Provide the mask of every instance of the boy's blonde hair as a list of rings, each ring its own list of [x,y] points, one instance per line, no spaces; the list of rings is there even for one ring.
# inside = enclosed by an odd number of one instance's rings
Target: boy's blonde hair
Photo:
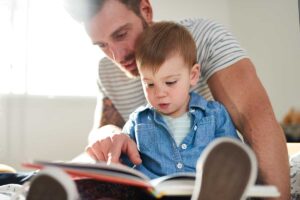
[[[149,68],[151,67],[154,73],[158,71],[160,67],[164,62],[167,58],[173,55],[178,54],[182,57],[185,63],[192,68],[193,65],[196,64],[197,59],[196,56],[196,46],[193,37],[185,27],[173,22],[159,22],[155,23],[146,29],[144,31],[139,37],[136,43],[136,50],[135,54],[137,63],[139,69],[145,67]]]

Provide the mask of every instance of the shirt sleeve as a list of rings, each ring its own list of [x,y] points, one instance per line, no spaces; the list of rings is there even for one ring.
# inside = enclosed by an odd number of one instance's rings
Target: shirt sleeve
[[[130,138],[134,140],[136,143],[135,138],[135,120],[134,122],[133,117],[132,115],[134,114],[131,114],[129,118],[123,127],[122,132],[122,133],[127,134],[128,134]]]
[[[195,19],[191,20],[187,20],[185,23],[183,20],[183,25],[185,25],[191,33],[194,38],[197,48],[197,58],[201,67],[201,77],[206,81],[210,78],[212,74],[233,64],[242,59],[247,57],[245,50],[241,48],[240,44],[238,42],[231,32],[224,26],[212,20],[206,19]]]
[[[103,98],[107,97],[107,95],[105,91],[105,89],[101,80],[102,80],[101,77],[103,66],[104,66],[106,61],[105,59],[101,59],[99,63],[98,70],[97,86],[98,91],[97,95],[98,99],[99,97]]]
[[[216,117],[216,131],[215,136],[218,137],[226,137],[239,138],[238,134],[229,114],[226,109],[223,105],[217,102],[216,103],[217,108]]]
[[[134,121],[131,116],[130,116],[128,121],[125,124],[122,130],[123,135],[124,134],[128,134],[131,139],[135,142],[136,142],[134,138],[134,132],[135,128],[134,123],[135,125]],[[130,160],[127,155],[123,154],[121,154],[121,159],[123,164],[129,166],[129,167],[133,167],[134,165]]]

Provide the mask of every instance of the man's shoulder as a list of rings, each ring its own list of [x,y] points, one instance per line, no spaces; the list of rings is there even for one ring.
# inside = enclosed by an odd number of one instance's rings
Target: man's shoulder
[[[209,18],[188,18],[180,20],[179,19],[178,23],[185,27],[189,29],[195,27],[199,28],[204,27],[209,27],[209,25],[211,26],[219,24],[217,21]]]
[[[111,66],[116,66],[116,64],[112,62],[109,58],[105,57],[104,56],[101,60],[100,58],[99,64],[99,68],[104,69]]]

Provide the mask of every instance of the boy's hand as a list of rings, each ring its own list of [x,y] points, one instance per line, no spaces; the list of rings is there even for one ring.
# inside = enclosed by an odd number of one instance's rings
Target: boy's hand
[[[137,165],[141,164],[142,161],[138,152],[136,144],[128,135],[124,134],[122,134],[119,129],[119,131],[110,131],[110,134],[104,134],[102,133],[96,134],[102,137],[101,138],[95,141],[95,140],[86,148],[86,152],[93,158],[96,160],[102,161],[106,161],[108,164],[113,163],[121,163],[120,161],[120,157],[122,153],[127,155],[130,160],[133,164]],[[103,132],[100,127],[97,131]]]

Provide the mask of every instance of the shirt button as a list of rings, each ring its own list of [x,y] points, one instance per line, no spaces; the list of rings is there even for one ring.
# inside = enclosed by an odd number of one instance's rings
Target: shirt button
[[[198,130],[197,129],[197,125],[194,126],[194,131]]]
[[[187,145],[186,144],[182,144],[181,147],[182,149],[186,149],[187,147]]]
[[[183,167],[183,164],[179,162],[178,164],[177,162],[177,168],[180,169]]]

